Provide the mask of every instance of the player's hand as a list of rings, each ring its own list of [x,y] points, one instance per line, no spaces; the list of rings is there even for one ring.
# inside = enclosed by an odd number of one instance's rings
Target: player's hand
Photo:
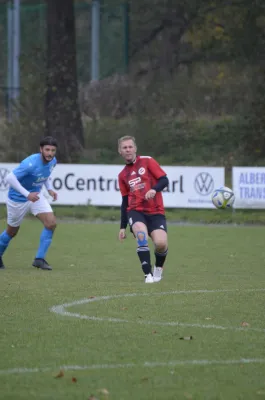
[[[124,229],[120,229],[119,234],[119,240],[122,241],[126,238],[126,230]]]
[[[39,200],[39,192],[32,192],[28,195],[27,199],[32,202],[35,202]]]
[[[52,190],[48,190],[49,195],[53,198],[53,201],[56,201],[58,197],[58,194]]]
[[[145,195],[145,199],[148,200],[154,198],[156,194],[156,191],[154,189],[150,189]]]

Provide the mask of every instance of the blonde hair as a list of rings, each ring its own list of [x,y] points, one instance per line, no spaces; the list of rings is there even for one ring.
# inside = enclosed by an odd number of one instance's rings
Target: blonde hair
[[[135,137],[128,135],[126,135],[118,139],[118,148],[120,148],[121,143],[124,141],[128,140],[132,140],[135,146],[136,146],[136,142]]]

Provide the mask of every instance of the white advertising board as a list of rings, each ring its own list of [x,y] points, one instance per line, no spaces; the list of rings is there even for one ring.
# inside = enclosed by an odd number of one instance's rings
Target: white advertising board
[[[121,197],[118,185],[118,174],[123,169],[123,165],[95,165],[73,164],[58,164],[52,173],[52,180],[54,189],[58,194],[58,200],[55,204],[62,205],[82,205],[109,206],[120,206],[121,202]],[[211,194],[215,188],[219,187],[224,185],[224,168],[220,167],[193,167],[171,166],[162,166],[169,178],[169,186],[164,192],[164,203],[166,208],[213,208],[211,200]],[[2,163],[0,166],[0,204],[6,201],[8,186],[5,182],[5,177],[17,164]]]
[[[265,167],[233,167],[232,174],[232,178],[233,190],[235,194],[235,199],[234,208],[241,208],[245,209],[250,208],[262,209],[265,208]]]

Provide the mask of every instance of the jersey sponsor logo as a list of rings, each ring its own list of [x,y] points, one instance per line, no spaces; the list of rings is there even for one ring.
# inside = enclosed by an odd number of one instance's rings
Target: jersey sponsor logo
[[[130,174],[132,175],[136,175],[136,172],[134,171]]]
[[[135,178],[129,181],[128,183],[130,187],[130,191],[133,192],[144,188],[145,187],[145,183],[141,181],[141,177],[136,177],[138,178]]]
[[[36,183],[42,182],[47,180],[47,177],[41,176],[37,178],[39,179],[36,180]]]
[[[129,181],[128,183],[131,188],[140,183],[141,182],[141,178],[139,177],[135,178],[130,180]]]
[[[32,186],[38,186],[42,185],[46,180],[47,182],[47,177],[39,176],[36,180],[36,181],[32,183]]]
[[[139,174],[142,175],[145,173],[145,168],[141,167],[138,171]]]
[[[0,168],[0,191],[4,191],[8,189],[8,185],[6,181],[6,178],[9,173],[9,170],[5,168]]]

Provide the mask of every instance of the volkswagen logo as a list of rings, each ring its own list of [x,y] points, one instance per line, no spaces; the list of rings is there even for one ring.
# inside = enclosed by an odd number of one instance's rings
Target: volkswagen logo
[[[197,193],[204,196],[208,195],[213,191],[214,187],[214,181],[212,177],[209,173],[205,172],[202,172],[196,176],[194,184],[195,189]]]
[[[0,191],[6,191],[8,189],[8,185],[6,181],[5,180],[6,176],[9,174],[9,170],[8,170],[4,168],[0,168]]]

